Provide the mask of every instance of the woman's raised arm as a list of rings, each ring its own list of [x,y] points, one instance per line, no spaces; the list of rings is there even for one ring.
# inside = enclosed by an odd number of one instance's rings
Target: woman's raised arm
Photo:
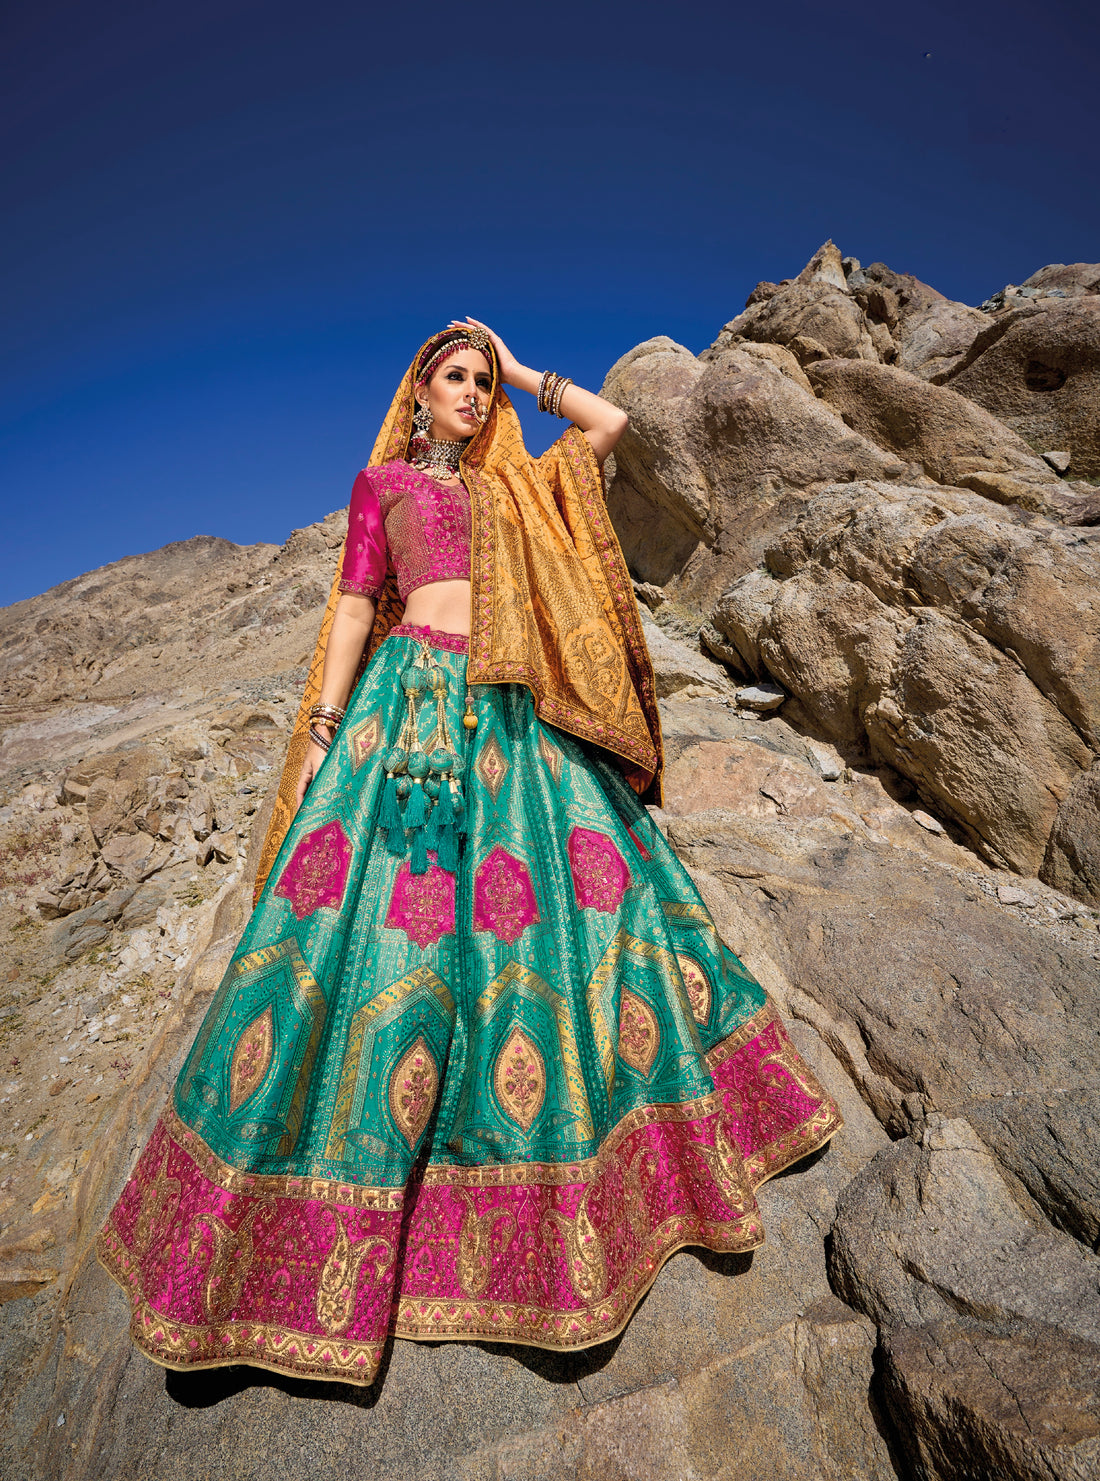
[[[603,398],[570,382],[561,395],[558,408],[561,415],[575,423],[587,437],[601,465],[623,435],[629,421],[626,413]],[[452,321],[451,327],[480,328],[490,335],[497,353],[503,384],[537,395],[542,378],[541,373],[520,364],[495,332],[479,321],[469,318],[464,321]]]

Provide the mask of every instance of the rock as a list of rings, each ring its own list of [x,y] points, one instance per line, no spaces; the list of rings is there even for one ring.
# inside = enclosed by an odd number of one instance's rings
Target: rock
[[[950,1316],[915,1329],[906,1327],[890,1331],[883,1340],[885,1396],[908,1453],[925,1481],[970,1481],[979,1477],[1011,1477],[1018,1481],[1080,1481],[1096,1473],[1100,1450],[1100,1348],[1038,1323],[992,1324]]]
[[[154,920],[158,911],[167,901],[167,893],[162,885],[152,882],[148,882],[139,886],[126,904],[119,919],[120,926],[127,931],[131,931]]]
[[[755,304],[726,324],[711,348],[715,355],[732,347],[741,339],[787,346],[803,364],[800,352],[831,357],[879,359],[864,313],[847,290],[821,280],[809,283],[793,282],[765,302]]]
[[[1033,444],[1068,450],[1077,476],[1092,477],[1100,473],[1100,297],[1090,295],[1045,307],[1033,304],[1004,316],[977,337],[966,356],[945,377],[950,387],[985,408]]]
[[[967,1106],[966,1118],[1006,1171],[1019,1180],[1053,1224],[1100,1254],[1100,1089],[1085,1088],[1003,1096]]]
[[[911,1326],[961,1313],[989,1321],[1018,1320],[1042,1322],[1093,1344],[1100,1341],[1100,1258],[1041,1218],[1029,1217],[1006,1184],[992,1155],[966,1120],[931,1114],[923,1124],[918,1139],[906,1138],[879,1153],[841,1194],[834,1228],[829,1270],[837,1293],[883,1328]]]
[[[743,708],[760,712],[769,712],[778,708],[788,696],[784,690],[777,685],[765,683],[739,688],[736,692],[737,703]]]
[[[732,694],[732,687],[724,669],[697,650],[666,635],[650,616],[647,610],[642,607],[641,612],[643,629],[653,665],[658,697],[664,697],[685,689],[696,687],[718,694]]]
[[[611,369],[603,393],[630,414],[630,426],[616,450],[616,475],[608,493],[608,506],[634,577],[664,587],[668,596],[708,606],[732,577],[758,566],[769,537],[788,523],[807,496],[806,489],[824,479],[901,476],[906,466],[851,431],[826,407],[789,378],[740,350],[729,350],[705,362],[668,339],[655,339],[637,347]]]
[[[911,1121],[904,1098],[916,1093],[928,1109],[964,1117],[972,1104],[1031,1095],[1049,1098],[1100,1084],[1100,975],[1095,932],[1079,932],[1074,942],[1053,935],[1039,913],[1008,912],[984,896],[971,869],[914,867],[914,854],[871,839],[838,818],[742,817],[723,810],[667,819],[667,837],[695,876],[720,930],[776,995],[785,1013],[813,1024],[851,1074],[868,1104],[895,1135],[904,1135]],[[1095,1169],[1087,1146],[1069,1143],[1052,1176],[1077,1188],[1082,1202],[1094,1197]],[[930,849],[953,847],[912,825]]]
[[[914,782],[932,813],[953,819],[989,857],[1033,877],[1040,869],[1060,805],[1100,747],[1100,551],[1071,532],[1010,519],[965,493],[855,484],[821,492],[767,552],[769,572],[753,572],[729,587],[712,612],[712,622],[756,671],[769,673],[802,704],[818,732],[841,745],[867,744],[871,753]],[[1067,808],[1065,829],[1088,840],[1088,809]]]
[[[1100,766],[1095,764],[1090,771],[1077,776],[1060,806],[1052,828],[1039,876],[1047,883],[1085,900],[1100,900]]]
[[[1050,469],[1017,435],[984,410],[951,390],[932,385],[896,367],[852,361],[830,360],[809,367],[809,379],[817,395],[834,407],[846,424],[872,442],[920,465],[924,474],[942,484],[966,488],[971,474],[1012,473],[1017,482],[1041,487],[1050,484]],[[1030,507],[1047,507],[1037,491]]]
[[[1042,294],[1057,293],[1067,297],[1075,297],[1100,294],[1100,263],[1077,263],[1073,264],[1050,264],[1040,269],[1025,280],[1021,287],[1037,290]]]
[[[143,833],[114,835],[102,848],[103,861],[128,879],[137,882],[147,878],[166,862],[168,854],[167,846]]]
[[[812,387],[801,367],[801,358],[790,348],[770,343],[759,343],[749,340],[739,340],[736,347],[742,353],[757,361],[770,366],[808,392],[812,392]],[[807,350],[812,356],[813,348],[807,341]]]
[[[930,832],[942,835],[945,831],[942,824],[928,813],[920,809],[914,809],[911,815],[916,823]]]
[[[940,300],[914,312],[902,320],[899,335],[900,342],[896,363],[900,369],[929,381],[933,376],[946,374],[958,364],[976,338],[989,324],[989,317],[979,310],[948,300]]]
[[[652,611],[665,601],[665,594],[661,588],[651,583],[634,582],[633,586],[637,599]]]
[[[53,953],[56,960],[75,960],[88,951],[106,941],[110,934],[108,926],[101,921],[89,920],[87,911],[82,910],[69,915],[63,922],[54,928],[51,939]]]
[[[1022,906],[1028,908],[1033,907],[1036,903],[1035,898],[1024,890],[1011,886],[1002,885],[997,887],[997,896],[1001,904]]]
[[[1044,452],[1042,456],[1045,462],[1060,475],[1068,473],[1071,463],[1071,456],[1068,451],[1061,450]]]

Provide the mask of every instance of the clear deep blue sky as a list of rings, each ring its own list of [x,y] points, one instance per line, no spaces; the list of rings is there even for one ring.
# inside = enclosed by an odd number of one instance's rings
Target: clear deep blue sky
[[[913,272],[946,294],[973,303],[1048,262],[1100,259],[1097,8],[1082,1],[865,4],[613,3],[285,3],[281,0],[9,0],[0,23],[0,177],[3,193],[0,425],[0,603],[8,603],[118,557],[198,534],[275,541],[345,502],[395,385],[417,345],[451,316],[470,313],[494,325],[521,359],[597,388],[609,364],[639,340],[660,332],[702,349],[760,279],[793,275],[828,236],[846,253]],[[531,447],[540,451],[561,428],[521,404]]]

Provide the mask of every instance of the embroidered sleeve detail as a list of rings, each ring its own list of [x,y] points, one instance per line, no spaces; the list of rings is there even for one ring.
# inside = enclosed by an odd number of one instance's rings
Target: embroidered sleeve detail
[[[348,534],[343,556],[338,586],[341,592],[363,595],[377,600],[384,586],[387,567],[387,547],[381,507],[370,470],[364,469],[357,476],[353,488],[349,513]]]

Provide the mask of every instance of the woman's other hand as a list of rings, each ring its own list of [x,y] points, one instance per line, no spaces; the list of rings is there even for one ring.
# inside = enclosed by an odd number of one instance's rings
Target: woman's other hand
[[[299,775],[296,793],[296,809],[301,807],[307,792],[324,759],[325,753],[323,749],[311,740],[308,745],[306,754]],[[329,734],[327,728],[324,733]]]

